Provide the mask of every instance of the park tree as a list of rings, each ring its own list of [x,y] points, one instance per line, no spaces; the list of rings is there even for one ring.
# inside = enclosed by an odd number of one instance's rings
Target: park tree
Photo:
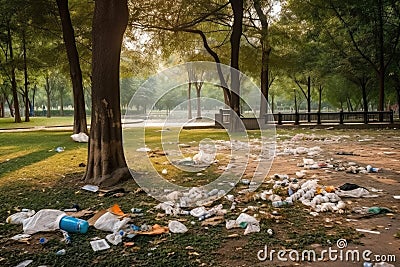
[[[87,133],[87,127],[85,105],[83,88],[82,79],[82,74],[78,52],[76,45],[74,29],[72,23],[68,6],[68,0],[57,0],[58,9],[60,16],[64,41],[68,58],[70,70],[70,75],[72,83],[73,96],[74,102],[74,117],[73,132],[78,133],[82,132]]]
[[[92,106],[91,125],[88,154],[87,166],[84,178],[85,182],[90,183],[99,184],[103,186],[111,186],[131,177],[125,160],[122,143],[122,132],[120,102],[120,95],[119,72],[121,47],[124,33],[128,23],[129,14],[128,9],[127,0],[97,0],[95,2],[92,32],[93,43],[92,66]]]

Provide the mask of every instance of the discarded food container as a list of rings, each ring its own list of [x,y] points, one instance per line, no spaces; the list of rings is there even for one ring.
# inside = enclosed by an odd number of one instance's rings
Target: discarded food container
[[[64,230],[68,232],[77,233],[81,233],[83,234],[87,232],[89,227],[89,225],[87,221],[73,217],[69,216],[65,216],[60,220],[60,224],[59,225],[60,229]]]
[[[59,152],[59,153],[64,151],[65,149],[62,147],[58,147],[54,150],[57,152]]]

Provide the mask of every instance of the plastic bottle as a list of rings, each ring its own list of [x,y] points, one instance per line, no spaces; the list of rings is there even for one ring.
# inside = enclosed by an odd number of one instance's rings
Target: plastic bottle
[[[89,227],[89,225],[87,221],[73,217],[69,216],[64,216],[60,221],[59,225],[60,229],[64,230],[68,232],[75,233],[81,233],[83,234],[87,232]]]
[[[374,265],[372,263],[368,262],[364,262],[363,265],[363,267],[371,267]]]
[[[288,201],[276,201],[272,202],[273,207],[278,207],[289,206],[293,204],[292,202]]]

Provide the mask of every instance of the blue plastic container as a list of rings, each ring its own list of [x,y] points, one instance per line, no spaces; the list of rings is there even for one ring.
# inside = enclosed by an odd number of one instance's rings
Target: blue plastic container
[[[60,221],[59,225],[60,229],[64,230],[70,233],[81,233],[83,234],[87,232],[89,227],[89,225],[87,221],[73,217],[69,216],[64,216]]]

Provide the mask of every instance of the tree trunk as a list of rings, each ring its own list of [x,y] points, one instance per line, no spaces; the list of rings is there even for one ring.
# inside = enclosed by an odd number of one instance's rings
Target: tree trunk
[[[35,116],[35,96],[37,88],[36,83],[33,89],[32,101],[33,111],[33,116]]]
[[[310,116],[311,108],[311,80],[310,76],[308,76],[307,81],[307,102],[308,118],[308,122],[311,122],[311,114]]]
[[[5,117],[4,112],[5,114],[4,103],[4,96],[2,96],[4,95],[0,96],[0,117],[3,118]]]
[[[16,69],[15,65],[13,52],[12,39],[10,25],[8,25],[7,33],[8,35],[9,49],[10,53],[11,69],[11,75],[12,93],[13,97],[14,111],[12,112],[14,115],[14,121],[17,123],[22,123],[21,119],[19,107],[18,95],[17,90],[17,86],[15,70]]]
[[[396,87],[397,97],[397,104],[398,108],[399,118],[400,120],[400,86],[398,86]]]
[[[68,0],[57,0],[57,3],[62,25],[63,36],[68,58],[70,69],[70,73],[72,84],[73,89],[74,109],[74,122],[73,131],[75,134],[81,132],[88,133],[87,128],[86,114],[85,107],[84,95],[82,81],[82,74],[80,66],[79,57],[78,52],[76,47],[74,31],[72,24],[68,7]]]
[[[268,26],[269,28],[268,20],[262,9],[261,5],[260,0],[254,0],[254,7],[260,20],[261,24],[261,39],[260,37],[262,51],[261,66],[261,89],[260,112],[260,117],[263,117],[268,111],[268,95],[270,82],[269,81],[269,59],[271,51],[271,47],[268,38]]]
[[[271,94],[271,113],[273,114],[275,110],[275,94]]]
[[[84,177],[85,182],[105,186],[111,186],[116,184],[131,177],[125,160],[122,142],[122,135],[120,101],[120,87],[119,78],[120,56],[123,35],[128,23],[128,9],[127,0],[96,0],[95,4],[92,33],[93,41],[92,64],[92,110],[90,136],[88,154],[87,168]]]
[[[322,112],[321,111],[322,101],[322,94],[323,88],[321,84],[319,87],[318,93],[319,93],[318,108],[318,113]]]
[[[64,116],[64,112],[63,105],[64,105],[63,100],[63,93],[61,90],[60,95],[60,116]]]
[[[10,116],[13,117],[14,117],[13,109],[13,105],[10,101],[7,95],[5,94],[4,93],[4,97],[6,101],[10,111]]]
[[[237,116],[231,116],[231,122],[230,131],[237,131],[239,128],[239,119],[241,114],[240,107],[240,87],[239,66],[239,62],[240,40],[242,35],[243,13],[243,0],[230,0],[231,5],[233,12],[233,22],[232,31],[230,39],[231,47],[231,106],[233,110]]]
[[[49,118],[51,117],[51,92],[52,88],[51,88],[49,80],[49,76],[47,74],[46,79],[46,84],[45,88],[47,99],[47,110],[46,117]]]
[[[379,106],[378,110],[380,111],[384,111],[384,89],[385,71],[386,73],[385,66],[385,56],[384,39],[383,18],[383,4],[382,0],[378,0],[378,12],[379,28],[378,32],[379,40],[379,69],[378,73],[379,83]],[[382,121],[384,118],[380,116],[379,120]]]
[[[29,116],[30,116],[29,96],[28,93],[28,79],[27,62],[26,43],[26,33],[24,29],[22,34],[23,50],[23,54],[24,74],[24,89],[25,109],[25,122],[29,122],[30,120]]]

